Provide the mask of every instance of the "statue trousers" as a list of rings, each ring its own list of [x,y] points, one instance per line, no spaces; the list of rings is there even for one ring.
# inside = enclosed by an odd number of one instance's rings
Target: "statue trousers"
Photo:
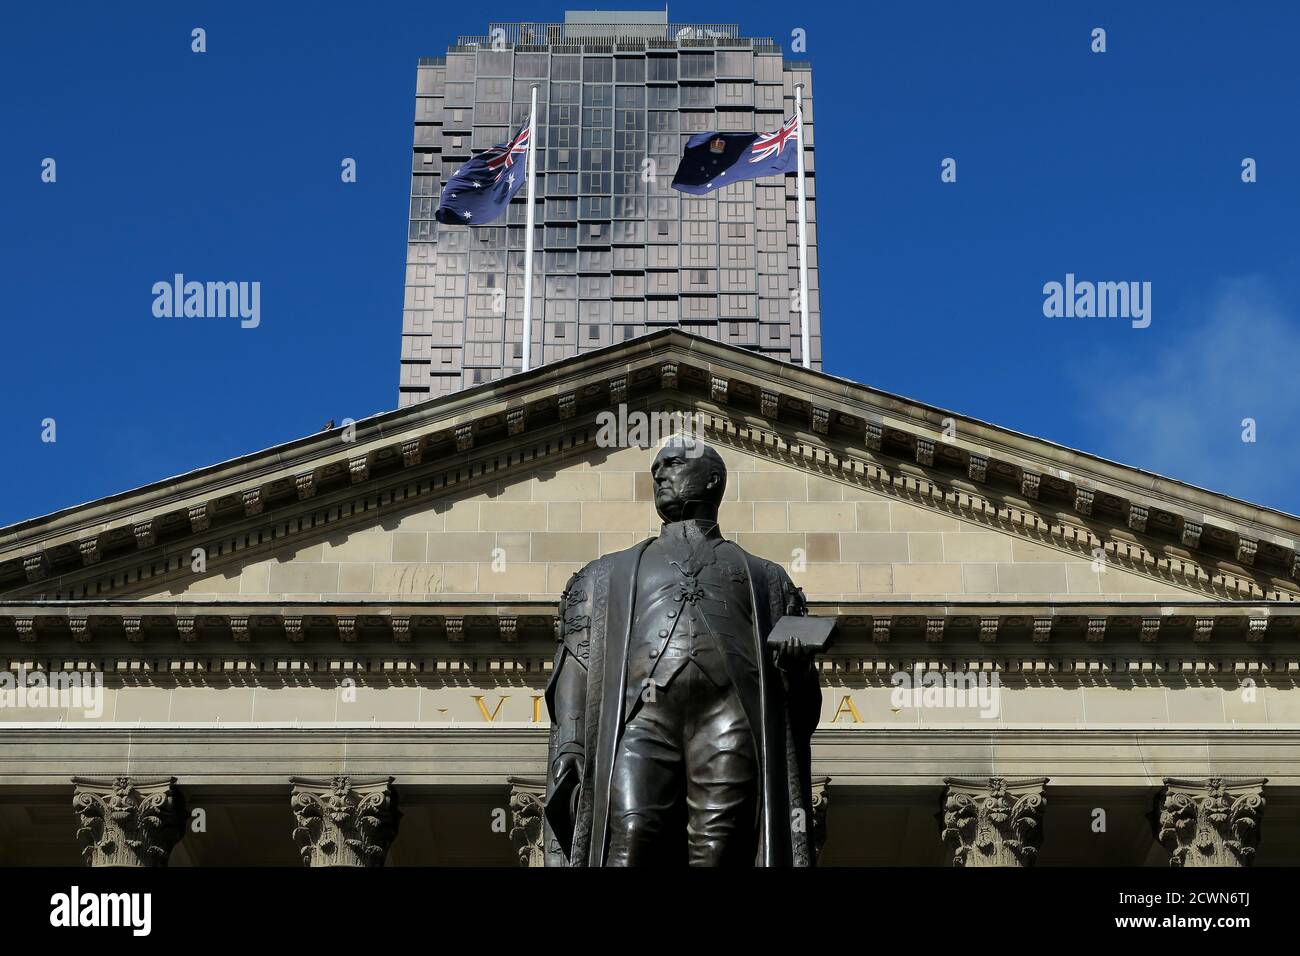
[[[656,687],[653,700],[641,699],[627,722],[616,752],[610,795],[610,839],[607,866],[680,865],[683,856],[693,866],[754,866],[758,845],[760,775],[753,734],[734,689],[717,686],[694,661],[688,661],[667,687]]]

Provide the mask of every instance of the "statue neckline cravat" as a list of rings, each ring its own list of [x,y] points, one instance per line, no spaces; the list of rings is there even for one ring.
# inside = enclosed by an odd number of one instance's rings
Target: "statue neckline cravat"
[[[693,578],[716,560],[714,552],[716,546],[724,541],[717,522],[704,519],[688,519],[681,521],[664,523],[656,543],[663,548],[669,560],[683,575]]]
[[[703,536],[711,538],[722,538],[718,521],[701,518],[690,518],[677,521],[663,522],[661,526],[660,537],[676,534],[691,534],[693,529],[697,529]]]

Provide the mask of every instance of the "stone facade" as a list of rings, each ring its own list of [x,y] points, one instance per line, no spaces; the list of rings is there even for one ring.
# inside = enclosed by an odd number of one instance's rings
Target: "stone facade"
[[[0,862],[74,862],[81,850],[91,865],[293,864],[363,866],[433,863],[535,865],[549,853],[539,814],[547,730],[542,696],[553,656],[556,600],[570,574],[589,559],[656,533],[646,470],[652,451],[602,442],[599,416],[612,410],[687,413],[729,465],[722,529],[747,549],[783,564],[807,593],[812,613],[838,619],[838,642],[820,664],[825,704],[813,746],[819,855],[827,864],[998,865],[1235,865],[1300,862],[1299,521],[754,354],[670,331],[533,371],[0,531],[0,638],[14,674],[41,675],[42,691],[0,689]]]

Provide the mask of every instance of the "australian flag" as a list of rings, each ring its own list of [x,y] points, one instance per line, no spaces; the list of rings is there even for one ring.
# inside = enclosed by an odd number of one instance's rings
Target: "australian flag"
[[[797,171],[798,143],[797,118],[790,118],[777,131],[762,133],[709,132],[699,134],[689,139],[672,184],[673,188],[686,193],[703,195],[734,182]]]
[[[488,223],[500,217],[526,178],[526,161],[530,127],[526,124],[512,142],[494,147],[472,158],[457,170],[443,188],[435,218],[443,224],[471,225]]]

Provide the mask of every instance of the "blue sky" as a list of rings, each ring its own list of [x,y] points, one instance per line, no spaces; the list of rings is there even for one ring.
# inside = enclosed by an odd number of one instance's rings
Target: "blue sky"
[[[1300,14],[1293,4],[959,3],[828,5],[673,3],[673,22],[732,22],[789,46],[793,29],[806,30],[816,100],[823,326],[832,373],[1289,512],[1300,512],[1300,390],[1294,382],[1300,348],[1300,179],[1296,176]],[[561,20],[564,4],[495,2],[481,8],[439,3],[51,3],[4,5],[0,19],[0,302],[4,304],[0,444],[6,457],[0,523],[22,520],[317,431],[328,419],[361,418],[396,406],[415,62],[493,20]],[[261,326],[153,317],[151,285],[173,275],[261,282]],[[1071,274],[1096,281],[1150,281],[1152,325],[1136,330],[1124,319],[1043,317],[1043,284]],[[340,182],[341,158],[357,158],[358,183]],[[208,53],[190,52],[190,30],[207,29]],[[1092,28],[1107,29],[1107,53],[1090,52]],[[40,182],[42,158],[57,159],[57,183]],[[1258,161],[1258,183],[1241,182],[1242,158]],[[944,157],[957,159],[957,182],[939,181]],[[1256,442],[1241,441],[1243,418],[1256,419]],[[43,419],[55,419],[57,442],[41,442]]]

